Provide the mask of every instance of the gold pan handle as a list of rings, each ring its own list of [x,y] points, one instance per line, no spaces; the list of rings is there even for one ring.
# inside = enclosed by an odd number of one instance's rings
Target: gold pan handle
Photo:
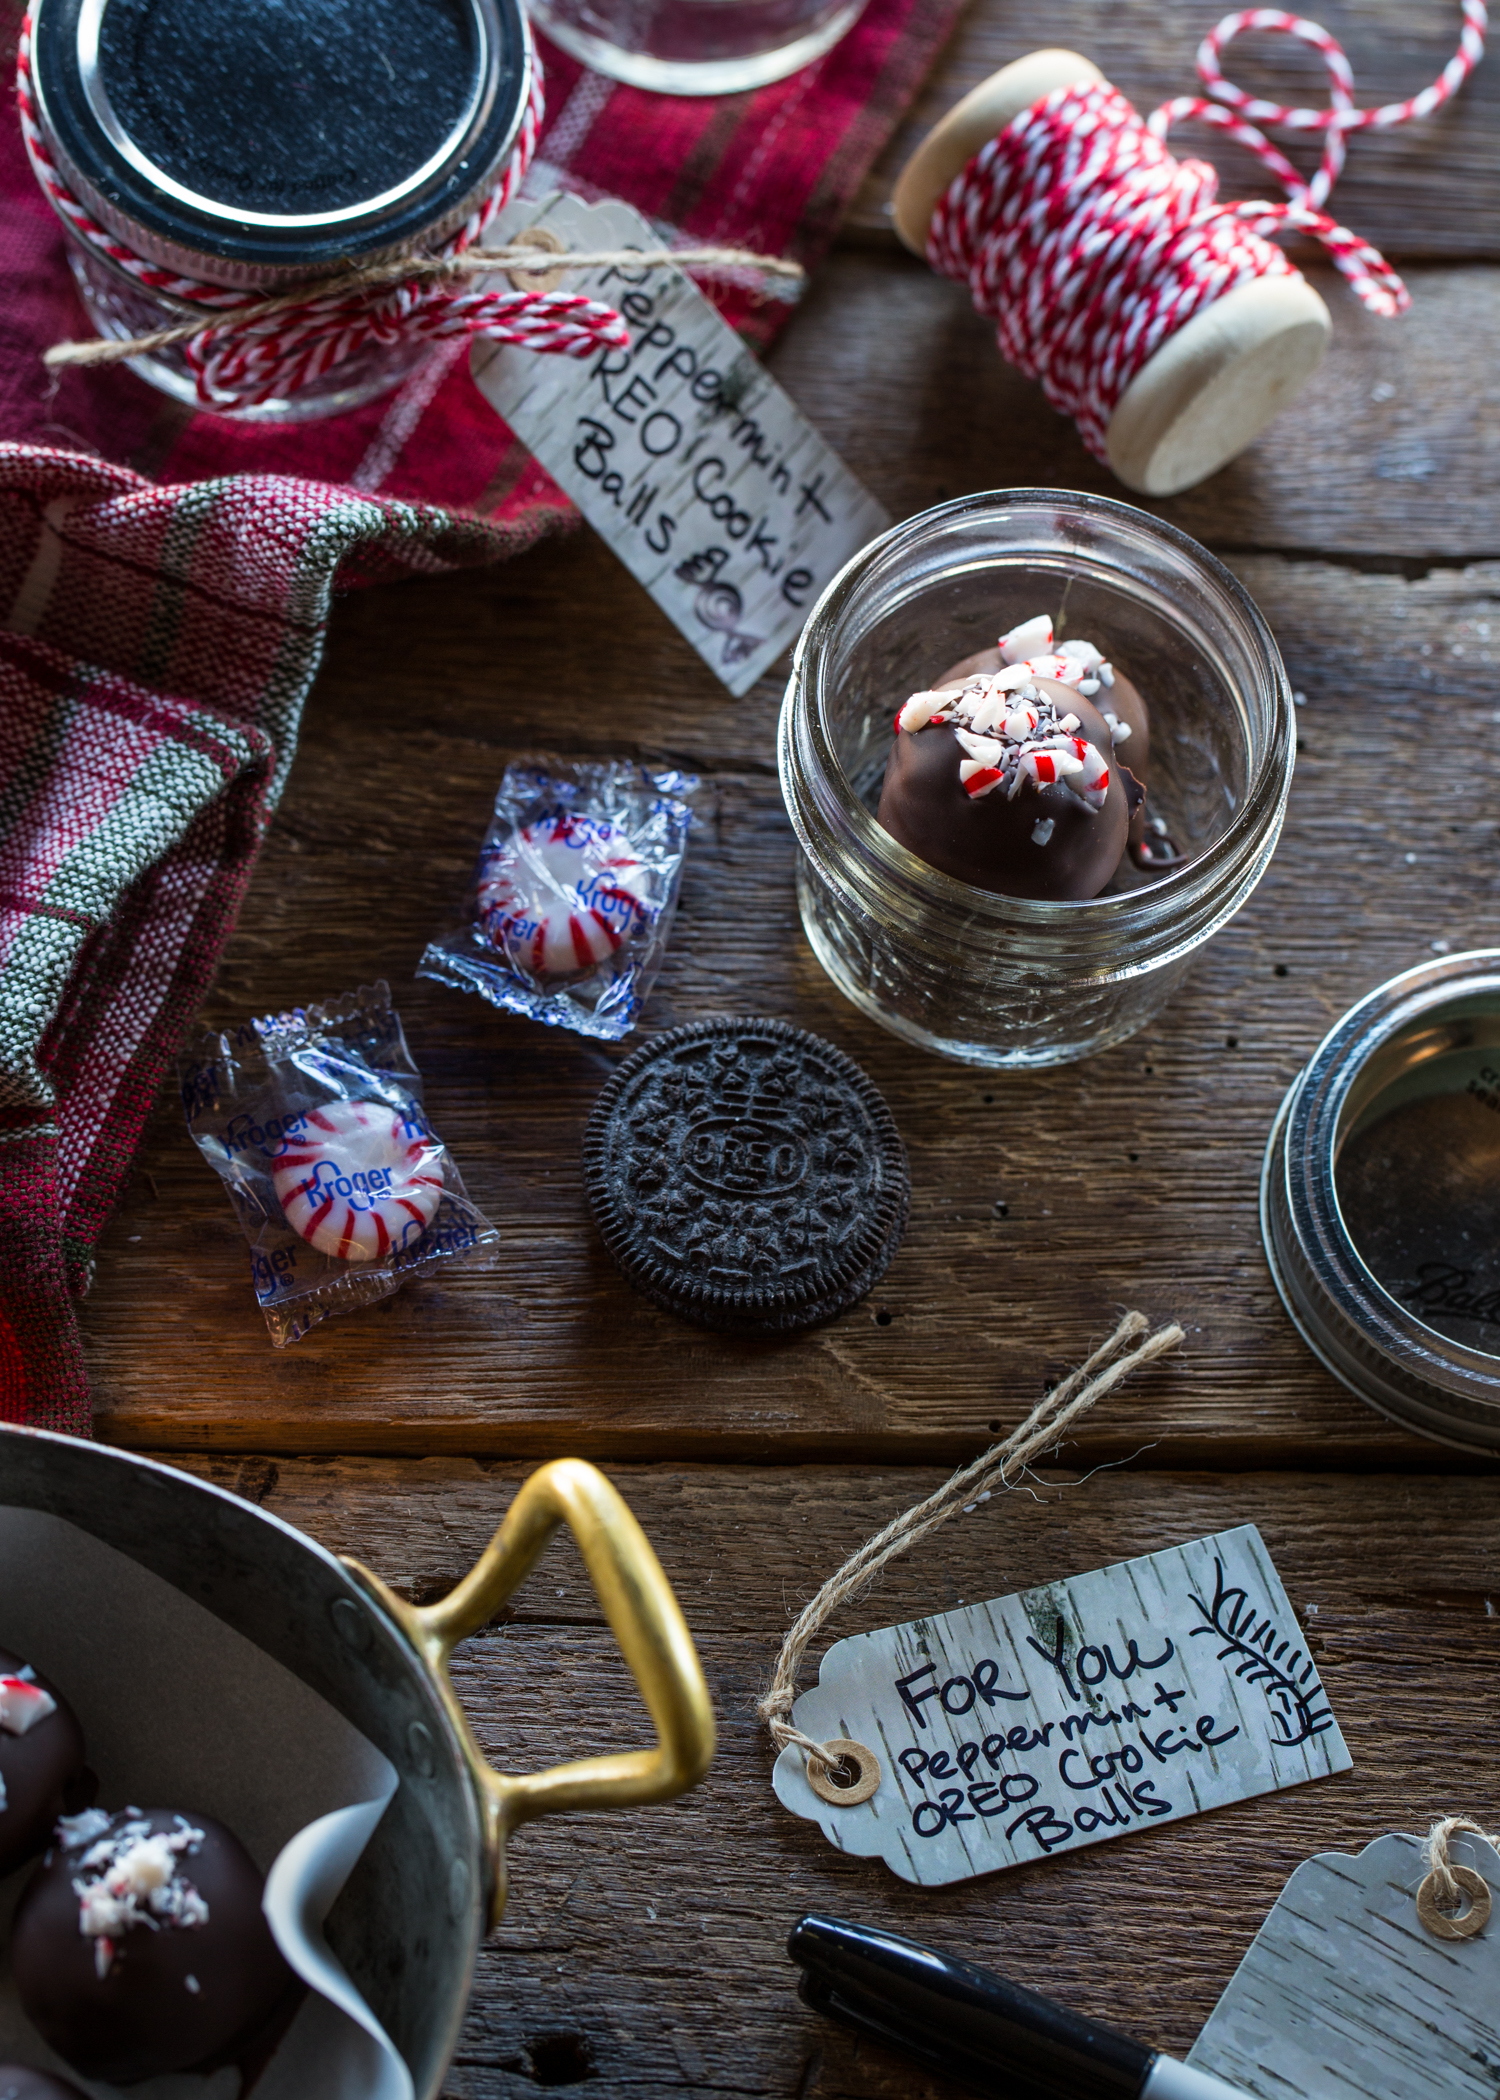
[[[509,1832],[532,1817],[576,1808],[622,1808],[674,1798],[707,1772],[716,1743],[712,1708],[697,1654],[676,1598],[644,1533],[612,1484],[589,1463],[565,1458],[547,1464],[524,1481],[493,1540],[470,1574],[445,1598],[425,1608],[408,1604],[358,1561],[345,1561],[403,1630],[423,1660],[459,1735],[482,1806],[493,1885],[489,1923],[493,1929],[503,1912],[507,1886],[505,1848]],[[531,1571],[557,1528],[564,1521],[572,1531],[591,1581],[657,1730],[657,1748],[591,1757],[522,1776],[498,1773],[485,1760],[452,1687],[448,1664],[455,1645],[487,1623]]]

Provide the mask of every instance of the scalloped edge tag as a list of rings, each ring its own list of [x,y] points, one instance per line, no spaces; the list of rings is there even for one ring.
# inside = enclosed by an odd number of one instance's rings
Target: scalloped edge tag
[[[818,1684],[795,1701],[793,1724],[814,1740],[850,1739],[875,1751],[882,1781],[869,1801],[847,1808],[831,1806],[813,1791],[798,1747],[784,1749],[772,1772],[777,1798],[846,1853],[881,1858],[901,1878],[926,1887],[950,1884],[1347,1770],[1353,1765],[1287,1596],[1256,1526],[1244,1526],[1022,1593],[839,1641],[823,1656]]]
[[[479,389],[735,697],[747,692],[797,638],[814,603],[849,558],[890,525],[889,517],[683,271],[603,268],[570,276],[568,286],[618,307],[631,329],[631,346],[580,360],[478,342],[470,367]],[[498,242],[542,226],[575,251],[659,246],[648,220],[618,200],[590,204],[557,192],[539,203],[513,204],[490,237]]]
[[[1319,1853],[1296,1867],[1186,2059],[1192,2067],[1215,2075],[1261,2100],[1495,2100],[1500,2092],[1500,1911],[1475,1938],[1451,1942],[1431,1936],[1418,1919],[1416,1896],[1428,1868],[1422,1839],[1389,1833],[1355,1855]],[[1456,1833],[1449,1841],[1449,1859],[1478,1872],[1500,1894],[1500,1854],[1482,1838]]]

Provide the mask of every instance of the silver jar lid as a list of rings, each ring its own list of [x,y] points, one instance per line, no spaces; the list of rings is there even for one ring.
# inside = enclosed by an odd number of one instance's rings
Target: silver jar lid
[[[520,0],[38,0],[33,11],[32,64],[38,122],[62,177],[98,222],[139,255],[178,274],[238,288],[275,287],[354,260],[370,263],[448,237],[487,194],[520,133],[531,85],[531,48]]]
[[[1362,999],[1332,1029],[1288,1092],[1271,1133],[1261,1185],[1262,1230],[1274,1280],[1298,1330],[1325,1365],[1364,1401],[1410,1429],[1480,1453],[1500,1449],[1500,955],[1500,948],[1441,958],[1397,976]]]

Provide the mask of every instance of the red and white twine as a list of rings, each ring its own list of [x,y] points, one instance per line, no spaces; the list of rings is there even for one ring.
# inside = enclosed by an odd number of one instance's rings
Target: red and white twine
[[[24,17],[18,47],[17,96],[26,149],[39,184],[80,244],[97,252],[147,292],[214,313],[182,346],[200,401],[208,408],[229,412],[289,398],[368,347],[421,338],[477,335],[544,353],[586,358],[602,345],[622,348],[630,339],[618,312],[583,295],[564,291],[479,289],[470,284],[422,278],[376,286],[356,284],[258,318],[236,320],[236,310],[263,305],[265,292],[230,289],[174,273],[144,258],[97,222],[72,192],[55,164],[37,120],[32,80],[32,21]],[[518,191],[534,153],[544,110],[543,74],[538,60],[519,136],[498,183],[438,255],[458,257],[476,243]]]
[[[1090,450],[1103,459],[1110,416],[1132,380],[1162,344],[1199,312],[1244,283],[1293,271],[1270,236],[1295,231],[1319,240],[1366,307],[1388,317],[1410,305],[1406,287],[1375,249],[1321,210],[1343,165],[1348,132],[1384,129],[1427,115],[1454,94],[1482,56],[1488,19],[1484,0],[1461,0],[1464,21],[1459,48],[1437,81],[1406,101],[1359,110],[1347,56],[1319,25],[1277,9],[1255,8],[1226,15],[1199,48],[1196,66],[1208,96],[1178,97],[1143,120],[1120,92],[1101,81],[1056,89],[1026,109],[970,161],[936,206],[926,252],[934,269],[969,284],[976,308],[995,320],[1001,352],[1075,420]],[[1291,35],[1320,53],[1330,78],[1327,108],[1292,108],[1253,98],[1223,78],[1220,55],[1234,37],[1250,29]],[[1170,125],[1191,119],[1212,123],[1250,149],[1283,186],[1289,201],[1216,202],[1218,172],[1200,160],[1176,161],[1163,144]],[[1322,163],[1305,182],[1260,126],[1324,133]]]

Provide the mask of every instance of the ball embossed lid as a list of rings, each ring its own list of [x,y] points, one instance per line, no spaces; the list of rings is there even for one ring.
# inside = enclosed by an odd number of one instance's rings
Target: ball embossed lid
[[[530,46],[518,0],[36,0],[32,63],[40,122],[66,180],[97,219],[138,253],[178,272],[238,286],[273,284],[353,258],[371,260],[451,233],[487,192],[518,133],[530,86]]]
[[[630,1281],[655,1303],[701,1325],[748,1333],[784,1333],[827,1319],[859,1300],[883,1274],[899,1245],[910,1199],[902,1142],[886,1102],[851,1058],[815,1036],[774,1020],[744,1019],[694,1023],[657,1037],[621,1066],[597,1100],[585,1137],[584,1172],[589,1196],[604,1242]]]

